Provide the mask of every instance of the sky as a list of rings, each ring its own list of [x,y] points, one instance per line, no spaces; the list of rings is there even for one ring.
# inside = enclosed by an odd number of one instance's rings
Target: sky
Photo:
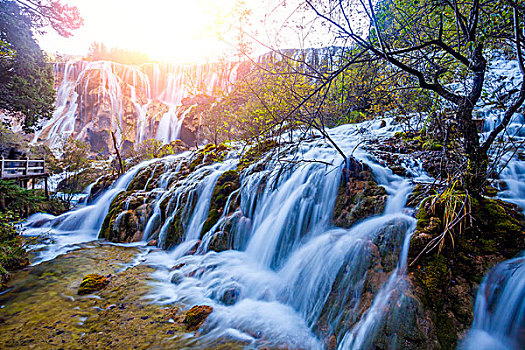
[[[230,46],[218,39],[219,22],[224,22],[234,6],[236,0],[62,0],[67,4],[77,6],[81,15],[84,19],[84,26],[75,32],[72,38],[62,38],[51,30],[42,36],[36,36],[43,50],[53,53],[80,55],[86,55],[92,42],[102,42],[109,47],[116,47],[144,52],[153,60],[170,61],[194,61],[212,60],[218,56],[220,52]],[[270,0],[245,0],[246,4],[251,8],[257,16],[265,12]]]

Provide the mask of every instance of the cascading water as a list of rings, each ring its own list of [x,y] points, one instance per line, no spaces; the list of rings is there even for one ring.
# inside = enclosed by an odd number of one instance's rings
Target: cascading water
[[[146,139],[155,138],[167,143],[178,139],[183,121],[191,106],[181,106],[183,99],[191,94],[200,93],[210,95],[218,91],[229,91],[237,75],[238,63],[227,64],[222,66],[217,64],[195,65],[175,65],[155,63],[132,66],[103,61],[78,61],[80,62],[57,63],[54,70],[57,83],[57,99],[54,115],[34,136],[34,141],[44,140],[53,147],[57,146],[64,135],[70,135],[77,139],[90,142],[94,150],[99,151],[101,140],[108,131],[113,131],[121,143],[125,140],[137,145]]]
[[[143,263],[157,266],[155,288],[149,296],[153,301],[166,304],[180,302],[189,305],[210,305],[215,309],[199,332],[200,336],[190,341],[196,347],[208,347],[220,338],[243,342],[248,348],[286,346],[292,348],[320,349],[327,348],[327,335],[335,338],[339,349],[368,349],[382,336],[386,321],[397,325],[404,320],[395,316],[405,306],[407,286],[405,279],[408,246],[415,222],[404,203],[412,188],[410,181],[395,175],[388,169],[376,163],[370,155],[358,147],[360,130],[367,125],[375,135],[388,135],[399,129],[387,118],[386,124],[371,122],[361,126],[347,125],[330,131],[331,137],[343,150],[368,166],[379,184],[384,187],[388,195],[384,213],[356,224],[349,229],[332,227],[332,214],[342,172],[346,168],[343,159],[326,143],[317,139],[299,144],[293,153],[284,151],[279,158],[271,152],[241,173],[239,188],[228,195],[224,209],[215,225],[203,232],[216,182],[225,173],[240,166],[234,151],[223,161],[198,167],[182,177],[178,177],[193,159],[191,153],[143,163],[124,175],[117,184],[92,205],[47,221],[42,217],[34,217],[28,221],[29,233],[48,228],[58,242],[43,252],[37,262],[50,259],[72,248],[75,243],[88,241],[95,238],[112,201],[118,193],[129,186],[133,178],[143,176],[146,182],[133,188],[152,206],[144,222],[143,242],[156,240],[159,247],[173,247],[169,252],[154,250],[141,257]],[[475,345],[479,334],[507,342],[493,326],[495,319],[482,310],[486,303],[476,308],[476,319],[491,320],[475,323],[468,339]],[[210,244],[225,226],[229,226],[231,250],[210,251]],[[430,180],[415,163],[409,171],[421,180]],[[178,241],[171,240],[176,221],[183,231]],[[508,197],[519,198],[521,193],[508,186]],[[490,304],[494,305],[503,293],[492,293]],[[508,286],[514,286],[514,280],[501,272]],[[503,312],[501,317],[509,324],[516,324]],[[515,175],[510,172],[502,175],[502,181]],[[491,288],[488,277],[482,288]],[[396,344],[394,337],[388,340],[389,344]],[[115,222],[118,227],[121,217],[120,213]]]
[[[522,332],[525,328],[525,257],[521,256],[507,261],[493,268],[484,279],[479,288],[474,309],[474,322],[471,329],[462,344],[460,344],[460,349],[469,350],[515,350],[522,349],[525,342],[525,336]]]
[[[146,264],[157,266],[155,287],[149,298],[161,304],[212,305],[213,312],[199,331],[200,336],[190,340],[195,347],[204,348],[220,339],[240,340],[247,348],[276,347],[313,349],[334,348],[325,341],[332,338],[339,349],[368,349],[379,341],[386,347],[399,347],[395,333],[386,335],[385,328],[399,329],[405,321],[400,315],[409,297],[406,275],[408,248],[415,221],[405,204],[412,187],[411,183],[375,162],[372,156],[360,148],[361,130],[368,128],[375,137],[388,136],[400,129],[389,119],[357,125],[345,125],[329,131],[330,136],[345,153],[366,164],[388,195],[383,213],[358,222],[348,229],[333,227],[332,216],[342,176],[350,167],[328,143],[314,138],[280,154],[270,152],[258,162],[240,171],[238,188],[229,193],[214,225],[206,226],[213,194],[220,178],[229,171],[242,168],[234,151],[219,162],[211,162],[193,167],[193,153],[142,163],[122,177],[119,182],[94,204],[46,222],[42,216],[30,218],[28,226],[40,231],[47,226],[58,238],[57,250],[46,250],[40,262],[63,252],[74,242],[94,239],[113,200],[120,191],[128,187],[133,177],[142,177],[147,180],[134,186],[143,217],[137,218],[133,229],[143,226],[143,241],[171,251],[154,250],[141,257]],[[499,265],[485,279],[478,294],[473,327],[463,345],[468,349],[478,348],[483,341],[507,349],[519,348],[523,318],[523,257]],[[518,152],[502,160],[509,165],[500,175],[505,185],[499,196],[522,205],[524,167]],[[165,115],[161,139],[169,139],[178,119]],[[420,180],[429,180],[416,161],[407,161],[408,172]],[[215,238],[225,234],[228,227],[228,248],[216,251],[211,248]],[[116,215],[110,229],[119,228],[130,209],[126,200],[124,210]],[[487,118],[485,133],[498,121],[492,112]],[[162,84],[156,80],[149,86],[158,94]],[[523,123],[522,115],[517,115],[511,125]],[[503,305],[512,306],[512,312],[503,311]]]
[[[108,212],[109,207],[113,199],[120,193],[126,189],[138,171],[150,163],[144,162],[131,169],[125,174],[109,189],[93,203],[72,211],[68,212],[56,217],[48,214],[37,214],[30,217],[23,225],[23,231],[25,235],[32,236],[34,235],[39,236],[49,235],[54,244],[44,244],[41,250],[36,247],[38,251],[38,255],[34,260],[33,264],[38,264],[44,261],[50,260],[61,254],[75,248],[77,244],[91,241],[97,238],[104,219]]]
[[[503,262],[492,269],[484,278],[479,288],[474,309],[474,322],[464,341],[460,344],[459,348],[471,350],[478,349],[513,350],[522,349],[525,342],[524,332],[525,326],[525,260],[523,251],[522,256]],[[515,113],[512,118],[503,135],[504,139],[512,139],[511,147],[501,150],[497,148],[493,155],[499,159],[500,180],[500,189],[499,196],[506,201],[517,204],[525,212],[525,162],[523,145],[525,141],[525,119],[522,113]],[[517,61],[495,60],[491,74],[497,75],[498,79],[490,79],[497,85],[491,88],[496,92],[507,91],[514,88],[520,81],[520,73]],[[487,107],[478,112],[485,120],[483,133],[485,137],[500,123],[503,117],[503,112]]]
[[[301,144],[297,152],[305,162],[299,162],[296,167],[289,167],[270,157],[249,168],[241,178],[240,192],[232,193],[228,199],[229,203],[239,196],[240,208],[229,216],[224,214],[215,226],[204,235],[199,255],[184,255],[197,243],[194,227],[195,221],[201,226],[206,218],[199,214],[198,205],[193,209],[184,241],[170,253],[152,253],[147,258],[149,263],[166,266],[156,273],[159,282],[152,298],[161,303],[182,302],[190,305],[199,304],[211,305],[215,308],[195,346],[206,346],[218,338],[231,338],[244,341],[256,346],[285,346],[313,349],[324,348],[315,331],[321,317],[343,341],[341,348],[366,348],[368,344],[361,339],[372,341],[377,331],[375,326],[387,311],[386,304],[393,304],[394,290],[404,276],[409,238],[416,220],[404,213],[404,204],[411,189],[410,182],[392,174],[389,170],[375,163],[366,152],[355,149],[358,142],[355,127],[342,127],[333,131],[332,137],[349,154],[354,150],[354,156],[370,166],[379,182],[387,189],[389,196],[384,215],[364,221],[348,230],[331,227],[331,218],[343,165],[343,161],[332,148],[321,141]],[[390,249],[389,257],[392,261],[392,268],[384,273],[385,280],[369,312],[352,320],[342,318],[340,313],[334,312],[327,315],[323,310],[331,295],[334,284],[345,290],[329,303],[359,305],[368,270],[376,263],[377,257],[370,253],[371,246],[377,246],[386,251]],[[222,220],[232,219],[232,243],[235,250],[206,252],[206,245],[212,236],[220,230]],[[343,325],[356,325],[345,334]],[[173,265],[182,266],[174,272],[169,272]],[[208,174],[209,183],[217,181]],[[180,198],[180,193],[171,198]]]

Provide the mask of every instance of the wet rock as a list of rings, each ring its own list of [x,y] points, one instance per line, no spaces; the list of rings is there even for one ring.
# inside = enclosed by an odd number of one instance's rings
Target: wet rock
[[[343,171],[334,211],[334,224],[340,227],[350,228],[353,224],[370,216],[379,214],[383,212],[386,204],[387,193],[385,189],[377,184],[369,167],[350,156],[347,162],[347,166]]]
[[[239,288],[235,287],[231,287],[226,290],[223,295],[221,299],[221,302],[225,305],[230,306],[235,304],[238,300],[240,295],[240,291]]]
[[[175,272],[172,276],[170,280],[171,282],[172,283],[176,285],[180,283],[184,280],[185,277],[183,273],[179,271],[175,271]]]
[[[93,293],[93,292],[101,290],[109,284],[109,280],[104,276],[96,274],[87,274],[83,279],[77,291],[78,295],[84,295]]]
[[[225,231],[219,231],[214,234],[210,241],[208,249],[214,251],[219,252],[231,249],[232,247],[230,246],[229,237],[229,233]]]
[[[207,318],[213,311],[213,307],[204,305],[196,306],[193,307],[185,313],[185,317],[184,322],[187,326],[187,329],[193,331],[198,329],[204,323]]]
[[[328,344],[327,346],[328,350],[336,350],[337,348],[337,339],[336,335],[331,335],[328,340]]]
[[[172,272],[174,270],[178,270],[185,266],[187,264],[183,263],[180,263],[176,265],[171,268]]]
[[[113,183],[117,177],[118,176],[111,174],[107,174],[109,175],[100,176],[92,187],[87,200],[87,203],[91,203],[98,199],[100,195],[106,191]]]

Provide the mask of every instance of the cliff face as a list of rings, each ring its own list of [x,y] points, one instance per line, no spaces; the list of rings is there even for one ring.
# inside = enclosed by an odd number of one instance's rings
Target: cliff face
[[[54,115],[35,136],[35,140],[41,140],[51,146],[57,145],[61,139],[70,135],[90,144],[92,152],[106,154],[113,150],[111,132],[115,133],[119,146],[124,149],[150,138],[156,138],[166,143],[179,139],[191,145],[197,143],[197,132],[200,124],[198,115],[190,113],[196,101],[187,97],[195,95],[214,95],[221,91],[227,91],[235,79],[238,65],[234,64],[213,64],[185,66],[152,63],[139,66],[128,66],[111,62],[99,61],[95,62],[80,61],[65,63],[56,63],[55,70],[57,96],[56,109]]]
[[[192,146],[199,141],[200,115],[204,109],[209,108],[223,95],[232,91],[233,85],[247,75],[253,68],[273,64],[282,60],[281,54],[273,52],[258,57],[256,64],[247,61],[240,63],[232,62],[195,65],[177,65],[161,63],[149,63],[138,66],[132,66],[104,61],[80,61],[55,64],[54,70],[57,95],[56,108],[52,118],[35,134],[34,140],[44,141],[47,145],[52,147],[59,144],[62,138],[71,136],[90,144],[92,152],[104,154],[113,152],[113,144],[111,132],[115,133],[118,145],[123,150],[153,137],[167,143],[179,139]],[[306,62],[305,67],[315,67],[320,70],[327,69],[327,53],[339,52],[340,48],[322,48],[324,49],[286,50],[281,53],[292,58],[298,62]]]

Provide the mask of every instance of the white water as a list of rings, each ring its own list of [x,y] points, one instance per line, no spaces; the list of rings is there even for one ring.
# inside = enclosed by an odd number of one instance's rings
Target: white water
[[[220,174],[236,166],[236,159],[199,168],[181,182],[171,182],[179,168],[165,173],[154,192],[155,205],[146,225],[145,238],[158,234],[159,245],[163,246],[176,214],[183,212],[184,233],[181,242],[168,252],[156,251],[143,257],[145,263],[157,266],[155,290],[149,297],[159,303],[181,302],[188,306],[205,304],[213,306],[214,310],[200,331],[201,336],[194,340],[195,347],[204,348],[220,337],[246,342],[248,347],[281,347],[320,349],[325,347],[318,333],[318,323],[322,317],[330,333],[336,335],[340,349],[368,349],[373,345],[383,320],[397,308],[399,298],[406,287],[404,280],[409,239],[414,227],[414,221],[404,204],[411,189],[411,183],[374,162],[373,158],[357,146],[363,136],[362,128],[369,123],[371,136],[378,137],[400,130],[388,119],[387,125],[381,128],[378,121],[359,125],[346,125],[330,131],[331,136],[347,155],[351,154],[370,166],[376,178],[389,195],[384,213],[357,224],[348,230],[332,227],[330,222],[343,161],[335,150],[324,141],[312,141],[300,144],[297,153],[302,160],[323,162],[301,162],[294,168],[285,168],[286,163],[270,158],[263,171],[254,171],[255,165],[241,177],[240,208],[229,217],[223,212],[222,224],[233,220],[231,241],[234,249],[218,253],[207,250],[207,242],[221,229],[221,222],[206,233],[197,255],[185,255],[197,245],[210,203],[211,193]],[[470,349],[501,346],[505,349],[519,348],[516,328],[522,324],[523,300],[523,260],[512,260],[495,269],[483,282],[476,306],[476,320],[464,346]],[[73,243],[94,239],[116,189],[123,189],[140,169],[136,168],[133,175],[126,174],[117,185],[93,205],[51,220],[58,242],[55,249],[45,250],[41,262],[71,248]],[[382,272],[384,278],[365,313],[358,312],[369,269],[377,263],[376,250],[387,250],[393,258],[393,268]],[[507,156],[509,166],[500,175],[506,186],[500,195],[510,201],[523,204],[523,179],[525,167],[518,157]],[[169,198],[168,211],[171,215],[162,224],[160,202]],[[422,179],[429,180],[414,160],[409,172]],[[510,264],[518,265],[515,276],[508,273]],[[332,288],[338,288],[337,296],[331,298]],[[502,291],[494,292],[497,285],[504,286]],[[352,307],[349,313],[342,312],[345,307]],[[515,312],[504,311],[510,305]],[[173,265],[181,267],[172,272]],[[522,118],[513,123],[523,123]],[[69,241],[61,235],[69,235]]]
[[[336,335],[340,349],[367,349],[372,346],[385,318],[397,308],[406,285],[404,281],[409,240],[416,223],[405,206],[406,199],[411,190],[411,182],[398,176],[375,162],[371,156],[356,145],[360,142],[366,124],[374,137],[390,134],[398,129],[389,119],[385,128],[376,122],[359,125],[346,125],[330,131],[331,136],[345,152],[367,164],[389,195],[384,213],[357,224],[349,230],[331,227],[331,218],[344,160],[325,141],[315,140],[301,144],[293,157],[324,162],[300,162],[293,169],[270,154],[263,171],[255,171],[255,164],[241,176],[241,189],[228,198],[229,203],[240,195],[240,208],[229,216],[223,213],[220,221],[205,235],[196,255],[185,255],[196,246],[209,210],[211,194],[220,175],[237,166],[237,157],[231,156],[224,162],[201,167],[182,180],[177,180],[181,159],[189,157],[189,153],[163,160],[161,164],[169,165],[150,194],[155,200],[152,212],[145,226],[144,240],[158,234],[158,246],[164,246],[168,229],[177,213],[183,212],[184,231],[182,242],[169,251],[151,251],[138,262],[157,266],[155,289],[148,297],[155,302],[167,304],[181,302],[190,307],[194,305],[212,305],[214,310],[200,331],[201,336],[192,340],[195,347],[203,348],[220,338],[244,341],[248,347],[287,346],[292,348],[321,349],[326,347],[318,333],[318,323],[322,317],[330,332]],[[95,239],[113,198],[128,185],[134,176],[157,160],[141,164],[121,178],[116,185],[91,205],[55,218],[36,216],[28,220],[29,233],[49,229],[56,242],[41,251],[36,263],[47,260],[75,248],[77,244]],[[368,270],[377,264],[376,249],[389,251],[393,258],[393,270],[381,272],[385,278],[374,295],[370,307],[362,314],[358,310],[367,279]],[[233,222],[231,242],[235,249],[221,252],[206,251],[209,240],[229,220]],[[500,330],[490,326],[479,326],[475,325],[468,338],[474,345],[487,338],[505,342],[499,335]],[[429,180],[415,160],[410,171],[422,180]],[[169,201],[166,212],[172,214],[162,222],[160,204],[165,200]],[[508,197],[521,198],[522,194],[509,185]],[[475,314],[485,320],[489,318],[477,305]],[[513,172],[502,174],[502,180],[513,179]],[[505,312],[500,318],[515,324]],[[339,289],[336,297],[330,297],[334,287]],[[352,312],[342,313],[342,309],[351,306]],[[512,160],[518,169],[522,169],[518,160]],[[38,221],[48,223],[36,228]],[[175,265],[182,266],[174,271],[170,270]]]
[[[218,253],[201,250],[202,255],[184,255],[197,243],[195,234],[186,234],[185,242],[175,248],[174,252],[158,252],[148,257],[148,262],[159,266],[156,276],[159,281],[151,298],[160,303],[182,302],[188,305],[212,305],[214,309],[194,346],[204,347],[218,338],[230,338],[244,341],[256,347],[285,345],[295,348],[320,349],[323,345],[313,330],[341,269],[347,269],[343,286],[350,289],[335,302],[359,302],[360,289],[366,278],[366,271],[373,263],[367,247],[375,243],[397,245],[398,265],[377,295],[371,310],[356,322],[355,332],[372,340],[377,330],[373,326],[387,311],[384,305],[390,301],[394,287],[404,274],[409,238],[416,220],[405,214],[404,204],[411,189],[410,182],[392,174],[389,170],[373,162],[368,154],[359,149],[355,150],[354,155],[370,166],[379,182],[390,193],[384,215],[369,219],[348,230],[331,227],[330,223],[343,163],[342,158],[328,145],[320,140],[300,145],[298,152],[303,159],[323,161],[334,165],[312,162],[298,163],[297,168],[281,170],[279,163],[271,160],[264,171],[256,172],[248,171],[241,181],[241,208],[230,217],[242,218],[234,222],[232,242],[235,249]],[[350,155],[359,141],[355,126],[345,126],[332,131],[332,137]],[[204,222],[197,204],[189,221]],[[342,320],[335,314],[328,317],[334,328]],[[370,127],[380,134],[393,127],[380,128],[372,122]],[[218,224],[205,235],[204,241],[220,229]],[[175,265],[183,265],[180,269],[170,273],[170,268]],[[188,232],[201,231],[190,228]]]
[[[185,65],[181,66],[155,63],[138,66],[130,66],[104,61],[77,61],[79,62],[57,63],[54,70],[56,79],[59,84],[57,88],[57,98],[53,115],[34,136],[34,142],[40,139],[45,141],[52,147],[57,147],[64,137],[70,136],[83,141],[92,141],[95,133],[114,131],[119,142],[126,140],[136,144],[150,138],[156,138],[166,143],[178,139],[184,118],[191,108],[182,105],[182,101],[191,94],[202,93],[210,95],[219,91],[228,91],[235,79],[238,64],[228,64],[221,66],[217,64],[197,65]],[[168,106],[168,110],[158,121],[154,105]]]
[[[408,240],[414,225],[414,219],[406,215],[404,205],[411,190],[410,181],[394,175],[391,171],[375,163],[372,157],[358,147],[363,128],[367,125],[374,135],[387,135],[398,128],[387,119],[387,126],[382,128],[375,122],[341,127],[331,131],[331,136],[346,153],[354,156],[370,166],[376,178],[389,194],[385,214],[367,220],[347,230],[331,227],[331,217],[344,161],[331,146],[320,139],[302,144],[292,158],[309,160],[292,167],[270,155],[263,171],[255,171],[255,164],[241,177],[240,208],[231,216],[235,218],[231,232],[234,250],[207,253],[205,244],[201,245],[198,255],[184,255],[199,243],[198,239],[209,210],[211,195],[218,177],[225,171],[236,167],[238,160],[234,156],[223,162],[199,168],[182,180],[176,180],[180,162],[187,154],[163,160],[169,170],[164,172],[152,194],[155,204],[146,224],[144,238],[158,234],[158,246],[164,246],[168,229],[177,213],[182,215],[184,231],[182,242],[167,252],[156,251],[143,256],[144,263],[158,266],[156,287],[149,298],[160,303],[182,302],[189,306],[197,304],[213,305],[214,309],[194,346],[204,347],[218,338],[229,338],[243,341],[254,346],[288,346],[294,348],[320,349],[325,346],[314,331],[336,281],[343,290],[332,303],[336,305],[359,304],[368,269],[376,263],[369,247],[393,247],[394,267],[377,293],[369,311],[353,320],[342,318],[336,307],[325,318],[340,342],[340,348],[366,348],[376,335],[378,324],[393,303],[393,291],[404,275]],[[75,248],[80,243],[95,239],[113,198],[130,184],[132,177],[156,161],[141,164],[121,178],[116,185],[91,205],[55,218],[33,217],[28,222],[28,234],[49,229],[56,242],[40,252],[36,263],[47,260]],[[160,204],[168,199],[166,212],[172,215],[162,222]],[[336,332],[339,324],[354,324],[346,333]],[[205,235],[204,241],[214,235],[220,228],[219,223]],[[426,180],[417,165],[411,171]],[[172,266],[183,264],[177,271],[170,271]],[[223,213],[223,220],[232,219]]]
[[[474,322],[465,340],[460,345],[460,349],[469,350],[516,350],[523,349],[525,342],[523,331],[525,327],[525,257],[522,256],[505,262],[492,269],[484,279],[478,290],[474,312]]]
[[[126,189],[138,171],[147,166],[152,161],[142,163],[131,169],[125,174],[109,189],[93,203],[75,210],[68,212],[56,217],[48,214],[36,214],[27,219],[23,225],[23,234],[27,236],[35,236],[48,237],[53,243],[35,247],[37,255],[33,262],[34,265],[46,261],[51,260],[58,256],[78,247],[78,244],[96,240],[104,219],[108,212],[111,203],[118,194]]]
[[[525,324],[525,263],[524,252],[521,256],[502,263],[492,269],[485,277],[478,291],[474,311],[474,322],[464,341],[459,345],[459,349],[472,350],[516,350],[524,348],[525,340],[524,334]],[[500,156],[499,167],[495,170],[500,172],[500,188],[499,197],[520,207],[525,214],[525,119],[522,113],[515,113],[502,136],[506,140],[512,139],[502,151],[498,146],[493,152],[494,156]],[[521,76],[517,61],[494,60],[489,76],[492,90],[502,94],[516,88],[521,82]],[[485,118],[484,135],[485,137],[502,121],[503,111],[494,109],[489,106],[480,110],[479,114]]]

